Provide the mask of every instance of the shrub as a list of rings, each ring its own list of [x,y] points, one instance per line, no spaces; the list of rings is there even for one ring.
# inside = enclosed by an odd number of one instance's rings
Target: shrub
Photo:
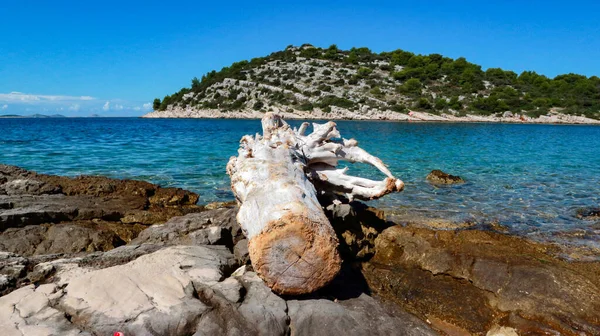
[[[263,108],[264,107],[264,103],[261,101],[260,100],[256,101],[253,105],[253,109],[255,110],[259,110]]]
[[[312,111],[314,107],[312,103],[308,102],[306,102],[298,106],[298,109],[304,111]]]
[[[420,93],[421,91],[422,86],[421,82],[417,79],[416,78],[412,78],[408,80],[405,83],[399,87],[399,91],[403,93],[416,95]]]
[[[431,103],[427,98],[421,97],[415,102],[414,107],[420,109],[429,110],[432,108],[432,104]]]
[[[365,67],[360,67],[357,72],[357,76],[363,78],[367,77],[371,74],[373,70],[369,68]]]

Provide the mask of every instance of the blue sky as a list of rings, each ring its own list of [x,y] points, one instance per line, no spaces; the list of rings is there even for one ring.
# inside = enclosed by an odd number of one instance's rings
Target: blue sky
[[[533,70],[548,76],[572,72],[587,75],[600,75],[600,2],[596,1],[342,1],[86,1],[34,1],[2,0],[0,4],[0,114],[57,113],[72,116],[102,115],[107,116],[136,116],[147,111],[153,98],[170,94],[189,84],[191,78],[240,60],[265,55],[293,44],[309,43],[324,47],[334,43],[343,48],[366,46],[377,52],[402,49],[418,53],[438,53],[451,57],[463,57],[484,67],[500,67],[514,71]]]

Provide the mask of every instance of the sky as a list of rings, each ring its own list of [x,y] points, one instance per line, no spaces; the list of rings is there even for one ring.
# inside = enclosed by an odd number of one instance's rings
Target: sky
[[[400,49],[422,54],[436,53],[455,58],[462,56],[484,68],[497,67],[518,72],[530,70],[552,77],[566,72],[600,76],[600,1],[399,1],[198,1],[111,1],[52,1],[0,0],[0,114],[61,114],[69,116],[138,116],[150,111],[152,100],[190,86],[191,79],[241,60],[267,55],[290,45],[309,43],[323,48],[335,43],[340,48],[367,47],[376,52]]]

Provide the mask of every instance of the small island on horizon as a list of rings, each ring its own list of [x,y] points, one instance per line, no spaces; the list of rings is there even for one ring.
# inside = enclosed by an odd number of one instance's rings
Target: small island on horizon
[[[4,115],[0,115],[0,118],[67,118],[66,116],[59,114],[48,115],[40,114],[26,115],[10,114],[6,114]]]

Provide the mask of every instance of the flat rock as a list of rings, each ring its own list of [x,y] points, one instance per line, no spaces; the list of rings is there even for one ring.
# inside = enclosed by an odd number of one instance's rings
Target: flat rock
[[[82,257],[57,259],[37,264],[31,273],[50,274],[39,286],[24,286],[0,298],[0,335],[110,335],[117,331],[130,335],[310,335],[322,333],[326,329],[334,335],[339,335],[345,330],[348,335],[387,335],[402,332],[407,335],[433,335],[433,330],[408,313],[391,309],[365,294],[333,301],[322,296],[309,299],[285,299],[273,293],[255,273],[244,266],[233,273],[236,263],[230,251],[225,246],[164,246],[144,244],[122,246],[107,252],[95,252]],[[16,255],[6,254],[4,259],[18,266],[23,264]]]
[[[394,226],[383,231],[376,240],[376,253],[373,259],[364,266],[364,274],[370,286],[377,293],[395,302],[424,320],[434,321],[438,329],[446,332],[457,329],[477,334],[485,334],[495,326],[513,328],[520,334],[527,332],[565,334],[600,334],[600,262],[567,262],[551,255],[548,246],[501,234],[474,230],[456,231],[437,231],[428,229]]]
[[[90,223],[70,223],[50,225],[33,225],[18,229],[8,229],[0,235],[0,250],[11,252],[26,256],[63,253],[72,253],[102,251],[107,251],[126,243],[118,234],[106,225],[89,222]],[[129,230],[132,236],[142,229],[132,226]],[[128,230],[125,228],[119,228],[123,231]]]
[[[379,335],[383,336],[392,335],[438,335],[427,324],[413,316],[404,312],[396,315],[371,297],[363,294],[358,297],[345,300],[333,301],[321,299],[311,300],[292,300],[288,301],[291,335],[306,336],[317,335],[325,333],[330,336],[369,335]]]
[[[170,220],[163,224],[156,224],[141,232],[139,236],[131,242],[137,244],[148,243],[162,245],[213,245],[218,244],[227,246],[233,248],[234,244],[244,238],[240,227],[235,218],[237,212],[237,208],[220,208],[171,218]]]
[[[198,195],[178,188],[162,188],[144,181],[121,180],[95,176],[81,176],[73,178],[40,174],[12,166],[0,165],[0,230],[12,227],[20,227],[45,223],[55,223],[67,221],[99,219],[117,221],[127,216],[127,223],[151,224],[167,220],[171,217],[201,211],[202,207],[196,206]]]

